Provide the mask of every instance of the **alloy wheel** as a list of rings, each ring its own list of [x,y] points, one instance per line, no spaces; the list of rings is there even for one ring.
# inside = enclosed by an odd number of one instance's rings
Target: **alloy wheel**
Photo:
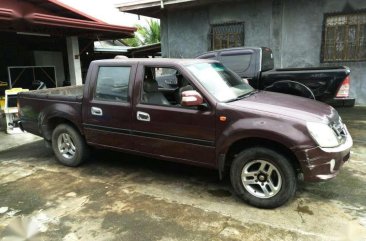
[[[71,159],[75,156],[76,152],[76,148],[73,141],[71,137],[68,133],[62,133],[58,136],[57,143],[58,149],[64,158]]]
[[[241,177],[242,183],[245,189],[251,194],[256,197],[261,198],[270,198],[276,195],[280,191],[282,184],[282,180],[281,175],[278,169],[270,162],[263,160],[252,160],[247,163],[242,170]]]

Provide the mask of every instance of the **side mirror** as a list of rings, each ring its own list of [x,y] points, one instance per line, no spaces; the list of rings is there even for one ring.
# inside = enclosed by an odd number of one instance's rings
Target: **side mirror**
[[[186,91],[183,91],[181,95],[182,95],[181,104],[181,105],[186,107],[197,106],[201,105],[203,102],[203,98],[201,95],[201,94],[194,90],[190,90]]]

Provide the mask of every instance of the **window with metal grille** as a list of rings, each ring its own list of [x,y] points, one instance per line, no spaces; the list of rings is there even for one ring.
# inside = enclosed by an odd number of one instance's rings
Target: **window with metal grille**
[[[210,49],[213,50],[221,49],[226,48],[237,47],[244,46],[244,39],[245,35],[244,28],[244,22],[240,22],[242,23],[231,23],[219,24],[211,25],[210,38],[210,45],[211,43]]]
[[[366,61],[366,11],[359,12],[346,14],[326,14],[324,21],[324,33],[323,37],[322,60],[324,62],[334,62],[357,61]]]

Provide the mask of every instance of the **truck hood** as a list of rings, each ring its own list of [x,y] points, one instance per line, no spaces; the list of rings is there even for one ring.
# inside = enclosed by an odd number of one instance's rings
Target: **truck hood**
[[[290,95],[271,92],[263,91],[259,91],[259,92],[240,100],[228,103],[227,104],[233,108],[238,109],[243,109],[271,113],[276,115],[287,116],[291,118],[295,118],[300,120],[309,121],[328,123],[339,118],[336,110],[332,107],[326,104],[313,100],[301,97]]]

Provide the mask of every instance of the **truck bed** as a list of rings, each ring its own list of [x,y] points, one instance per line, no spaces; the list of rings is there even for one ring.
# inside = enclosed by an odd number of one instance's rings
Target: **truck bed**
[[[275,64],[273,58],[272,50],[265,47],[239,47],[212,51],[201,55],[196,58],[213,59],[220,61],[227,67],[231,69],[242,78],[247,80],[252,87],[262,90],[277,92],[315,99],[329,104],[335,106],[354,106],[355,102],[355,98],[350,98],[348,93],[337,97],[338,92],[345,81],[345,89],[349,88],[350,76],[350,69],[345,66],[317,67],[303,68],[290,68],[274,69]]]
[[[279,81],[292,81],[297,82],[303,84],[309,88],[312,92],[317,100],[330,104],[338,106],[353,106],[356,99],[350,98],[335,98],[338,91],[346,77],[350,74],[350,68],[341,66],[340,67],[336,67],[302,68],[289,68],[279,69],[263,72],[261,74],[260,89],[265,89],[272,86],[274,84]]]
[[[278,68],[274,70],[277,71],[311,71],[322,70],[320,71],[328,70],[341,69],[345,69],[349,67],[341,66],[329,66],[327,67],[308,67],[292,68]]]
[[[22,93],[20,96],[29,98],[46,99],[54,99],[68,101],[79,101],[82,99],[83,95],[83,85],[79,86],[72,86],[53,88],[48,89],[36,90],[31,91]]]
[[[70,116],[68,117],[75,125],[79,126],[81,123],[82,103],[83,95],[83,86],[71,86],[67,87],[63,87],[25,92],[18,93],[18,100],[19,104],[22,108],[20,109],[21,113],[22,128],[33,134],[50,139],[51,131],[47,127],[50,121],[56,121],[53,117],[58,115],[56,110],[65,109]]]

